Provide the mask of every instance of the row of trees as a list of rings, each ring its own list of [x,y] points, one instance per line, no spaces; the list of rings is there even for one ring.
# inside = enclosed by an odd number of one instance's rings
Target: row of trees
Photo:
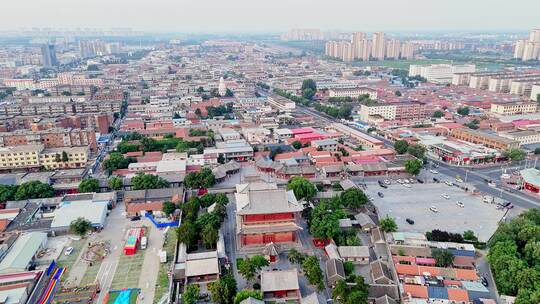
[[[394,142],[394,148],[397,154],[403,154],[408,153],[416,157],[416,158],[423,159],[425,155],[426,150],[423,146],[416,144],[409,145],[409,143],[405,140],[398,140]]]
[[[0,185],[0,202],[3,202],[11,200],[21,200],[41,198],[46,198],[53,197],[55,193],[53,187],[48,184],[37,181],[29,181],[31,182],[26,182],[19,185]]]
[[[317,102],[313,104],[313,106],[317,111],[325,113],[330,116],[341,119],[341,118],[346,119],[350,118],[350,117],[352,113],[353,106],[350,104],[343,104],[338,107],[336,106],[326,106]]]

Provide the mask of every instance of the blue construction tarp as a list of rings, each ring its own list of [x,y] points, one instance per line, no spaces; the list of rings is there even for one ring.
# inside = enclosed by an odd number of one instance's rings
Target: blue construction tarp
[[[466,256],[473,257],[475,256],[475,252],[474,251],[464,250],[453,249],[449,249],[450,252],[455,256]]]
[[[444,287],[428,286],[428,295],[430,299],[448,299],[448,293],[447,288]]]

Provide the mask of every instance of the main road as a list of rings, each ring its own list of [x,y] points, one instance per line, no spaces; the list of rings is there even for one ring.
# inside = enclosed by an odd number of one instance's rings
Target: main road
[[[471,168],[455,167],[434,158],[430,156],[430,162],[438,165],[437,170],[451,180],[458,176],[467,183],[472,185],[480,192],[485,193],[494,197],[498,197],[503,200],[512,202],[516,206],[528,209],[531,208],[540,208],[540,199],[529,196],[516,191],[511,192],[502,186],[500,179],[499,169],[489,168],[477,169]],[[312,116],[322,122],[330,123],[339,122],[339,120],[330,116],[307,107],[297,104],[296,106],[298,111]],[[366,134],[383,141],[386,146],[393,147],[393,141],[378,135]],[[495,187],[487,185],[487,180],[492,180],[497,183]],[[363,130],[353,125],[348,126],[365,134]],[[431,178],[436,177],[434,174],[432,177],[427,169],[425,174]],[[507,168],[517,168],[520,166],[511,165]]]

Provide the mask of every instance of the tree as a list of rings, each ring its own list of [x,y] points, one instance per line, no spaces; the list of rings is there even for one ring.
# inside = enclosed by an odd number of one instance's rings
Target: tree
[[[177,206],[173,203],[169,201],[165,201],[163,204],[162,209],[163,212],[168,216],[172,215],[177,208]]]
[[[503,154],[504,156],[513,161],[520,161],[525,159],[525,152],[518,148],[511,148],[509,149],[504,151]]]
[[[465,116],[469,115],[470,111],[470,108],[467,106],[463,107],[459,107],[457,110],[457,113],[463,116]]]
[[[309,88],[302,90],[302,97],[306,99],[311,100],[315,94],[316,92]]]
[[[368,285],[364,283],[364,278],[361,276],[350,275],[348,279],[352,283],[348,283],[344,280],[337,281],[335,286],[332,292],[332,297],[336,303],[343,304],[367,304],[368,292]]]
[[[402,95],[402,94],[398,89],[396,92],[395,90],[395,95],[399,97],[403,96]]]
[[[436,118],[440,118],[444,116],[444,112],[443,112],[439,110],[438,110],[434,112],[432,116],[432,117]]]
[[[208,288],[212,296],[213,303],[226,304],[230,304],[234,303],[235,298],[237,290],[237,282],[231,274],[226,274],[228,275],[223,276],[218,280],[214,282],[208,284]]]
[[[196,304],[199,296],[200,289],[198,284],[188,284],[186,287],[185,291],[182,296],[182,303],[185,304]]]
[[[332,239],[340,233],[339,220],[346,217],[346,214],[342,211],[339,198],[330,200],[321,200],[311,212],[308,223],[310,232],[314,237],[322,239]]]
[[[287,185],[287,189],[292,190],[298,200],[304,199],[308,201],[312,199],[316,195],[317,191],[316,187],[309,181],[305,178],[300,176],[296,176],[289,180]]]
[[[217,158],[218,163],[223,164],[225,163],[225,159],[223,154],[221,153],[219,154],[218,155],[218,160]]]
[[[397,154],[403,154],[407,152],[409,145],[407,141],[403,140],[396,140],[398,141],[394,142],[394,148]]]
[[[108,159],[106,159],[103,163],[104,168],[108,170],[109,173],[119,169],[123,169],[128,168],[129,164],[137,161],[133,158],[125,158],[121,153],[117,152],[112,152],[111,154],[110,152]]]
[[[215,248],[218,240],[218,230],[215,226],[211,224],[208,224],[203,228],[202,233],[202,239],[203,245],[207,248]]]
[[[386,217],[380,220],[379,225],[381,230],[385,232],[396,232],[398,228],[394,218],[391,218],[387,216]]]
[[[61,159],[61,155],[57,153],[55,155],[55,161],[56,163],[60,163],[62,161]]]
[[[100,188],[98,179],[93,178],[87,178],[83,180],[79,183],[78,190],[81,194],[82,193],[99,192]]]
[[[310,89],[314,91],[318,90],[317,89],[316,82],[312,79],[306,79],[302,81],[301,91],[302,91],[306,89]]]
[[[410,160],[406,160],[404,164],[405,164],[405,169],[409,174],[414,175],[418,175],[423,165],[422,161],[421,161],[417,159],[414,159]]]
[[[296,249],[295,248],[291,248],[288,253],[288,259],[291,263],[296,264],[301,264],[305,258],[305,254],[304,254],[300,252]]]
[[[202,113],[200,108],[196,108],[198,109],[195,109],[195,114],[199,117],[201,117]]]
[[[537,102],[540,102],[540,94],[537,94],[536,99]]]
[[[314,256],[309,256],[303,261],[302,265],[305,275],[309,283],[316,286],[320,290],[324,289],[323,277],[323,273],[320,267],[319,260]]]
[[[367,197],[362,190],[361,190],[357,188],[351,188],[341,193],[340,198],[342,203],[344,207],[349,208],[359,208],[364,205],[368,202],[368,198]]]
[[[345,261],[343,264],[344,268],[344,271],[346,276],[350,276],[350,275],[354,274],[354,265],[353,263],[349,261]]]
[[[263,297],[261,292],[260,291],[250,290],[245,289],[237,293],[234,299],[234,304],[239,304],[244,300],[250,298],[250,297],[259,300],[263,301],[262,300]]]
[[[147,174],[140,172],[131,179],[132,186],[133,190],[157,189],[161,188],[165,188],[169,186],[169,182],[160,177],[156,175],[151,174]]]
[[[109,177],[108,184],[109,188],[113,190],[119,190],[122,188],[123,184],[122,178],[114,176],[110,178]]]
[[[238,271],[248,282],[253,280],[255,278],[256,270],[255,266],[251,262],[249,258],[243,260],[239,260],[237,267]]]
[[[410,154],[416,157],[416,158],[423,159],[425,154],[426,150],[424,147],[417,144],[413,144],[408,146],[407,151]]]
[[[228,88],[227,87],[225,97],[233,97],[234,95],[233,91]]]
[[[62,151],[62,162],[67,162],[69,161],[69,157],[66,151]]]
[[[299,149],[302,147],[302,143],[301,142],[297,140],[296,142],[295,140],[292,144],[293,147],[298,150]]]
[[[472,230],[465,230],[463,234],[463,239],[466,240],[476,242],[478,240],[475,234]]]
[[[436,261],[436,266],[441,267],[447,267],[453,264],[454,255],[449,250],[443,249],[435,248],[433,249],[432,250],[432,256]]]
[[[91,229],[92,227],[91,222],[81,217],[80,217],[70,223],[70,231],[80,236],[80,237],[84,237]]]
[[[255,266],[255,267],[258,271],[265,267],[269,266],[269,264],[268,260],[264,257],[260,255],[256,255],[250,258],[251,263]]]
[[[540,148],[535,148],[534,153],[536,155],[540,155]]]
[[[192,172],[187,174],[184,180],[184,184],[186,187],[194,189],[199,188],[209,188],[216,184],[214,173],[213,175],[212,171],[208,168],[204,168],[199,172]]]
[[[0,185],[0,202],[5,202],[9,200],[13,200],[15,197],[15,193],[17,192],[17,188],[19,188],[15,185]]]
[[[176,229],[177,237],[178,241],[184,243],[188,247],[190,248],[197,244],[198,238],[198,232],[196,228],[196,226],[193,222],[184,219],[184,220],[180,226]]]
[[[14,200],[22,200],[40,198],[46,198],[53,197],[55,193],[54,188],[48,184],[43,183],[39,181],[29,181],[31,182],[26,182],[18,186],[16,191],[14,195]]]

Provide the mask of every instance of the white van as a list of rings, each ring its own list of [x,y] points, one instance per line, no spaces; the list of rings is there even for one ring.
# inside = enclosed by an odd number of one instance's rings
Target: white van
[[[145,236],[144,235],[141,239],[140,245],[141,249],[144,249],[142,250],[146,249],[147,245],[147,237]]]

